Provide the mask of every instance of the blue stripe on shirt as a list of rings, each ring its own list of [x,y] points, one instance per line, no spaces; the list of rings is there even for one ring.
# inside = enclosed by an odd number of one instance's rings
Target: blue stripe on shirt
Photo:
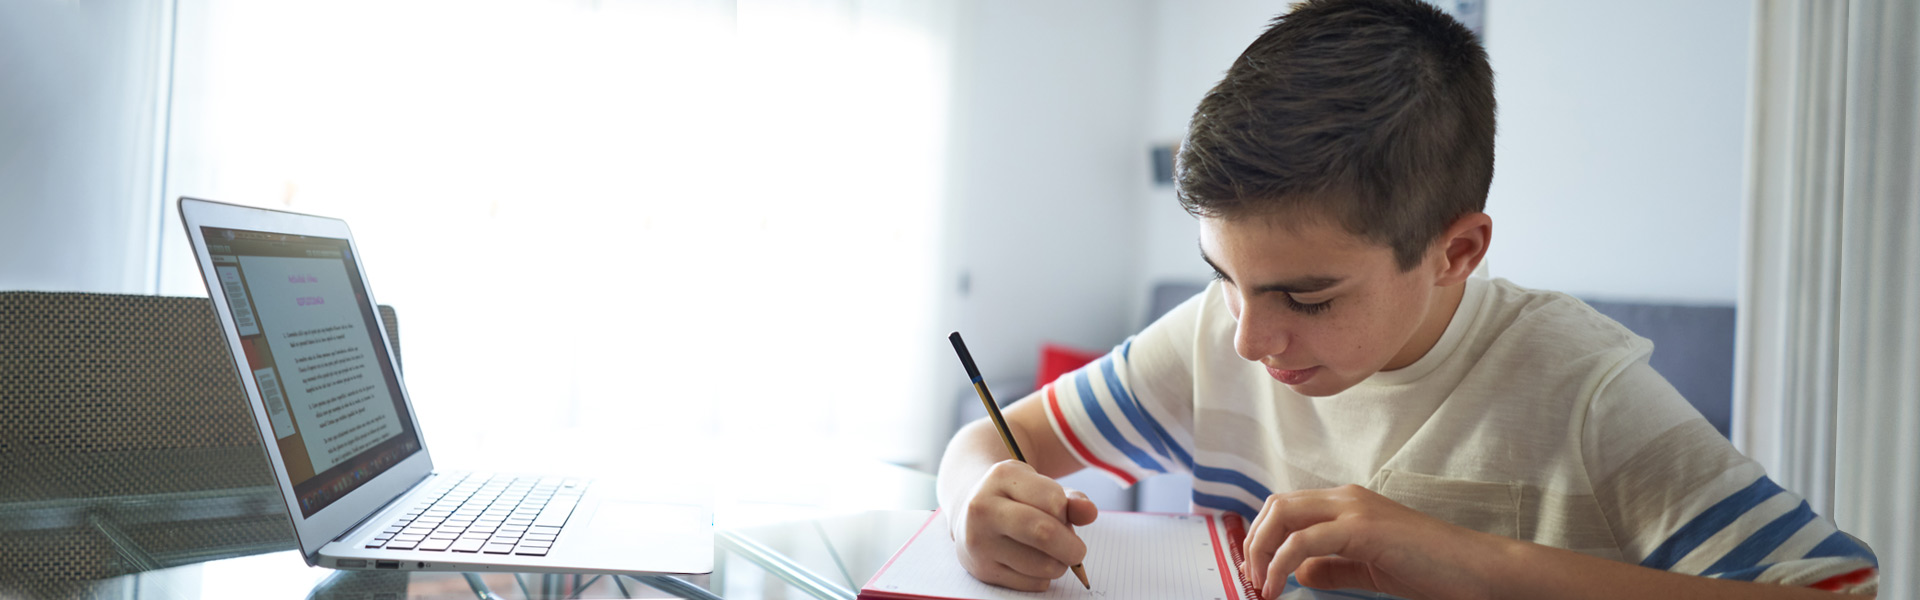
[[[1196,489],[1192,494],[1192,501],[1194,505],[1218,510],[1222,510],[1236,513],[1251,522],[1259,512],[1251,506],[1239,500],[1230,497],[1203,493]]]
[[[1193,468],[1193,475],[1197,481],[1206,481],[1239,487],[1253,497],[1264,501],[1271,493],[1268,488],[1252,478],[1240,472],[1229,469],[1196,464]]]
[[[1779,486],[1763,475],[1744,489],[1734,493],[1708,508],[1678,530],[1646,557],[1641,566],[1665,570],[1669,570],[1690,552],[1763,501],[1783,491]]]
[[[1757,530],[1702,573],[1706,575],[1719,575],[1723,578],[1749,580],[1765,569],[1753,569],[1762,559],[1775,550],[1816,516],[1807,502],[1802,501],[1797,507]],[[1733,572],[1746,571],[1744,579]]]
[[[1149,454],[1126,439],[1117,428],[1100,405],[1091,385],[1089,374],[1090,369],[1082,368],[1075,373],[1075,386],[1086,414],[1096,428],[1109,443],[1142,468],[1161,473],[1168,471],[1157,462],[1153,460]]]
[[[1841,531],[1836,531],[1806,554],[1803,558],[1815,558],[1838,557],[1861,558],[1870,562],[1877,568],[1877,557],[1869,550],[1858,543]]]
[[[1194,463],[1189,454],[1179,447],[1168,433],[1159,423],[1146,413],[1141,405],[1129,392],[1118,377],[1112,355],[1100,359],[1099,364],[1108,391],[1132,426],[1146,438],[1157,453],[1164,457],[1177,460],[1191,469]]]

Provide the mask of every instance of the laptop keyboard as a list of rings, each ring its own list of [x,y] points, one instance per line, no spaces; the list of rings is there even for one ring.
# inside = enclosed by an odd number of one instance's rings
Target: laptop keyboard
[[[367,548],[539,556],[547,555],[587,487],[588,480],[551,477],[512,477],[470,473],[464,478],[429,495],[365,544]]]

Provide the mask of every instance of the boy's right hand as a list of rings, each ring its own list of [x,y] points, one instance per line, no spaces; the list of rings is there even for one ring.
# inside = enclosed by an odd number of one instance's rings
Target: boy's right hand
[[[950,515],[951,534],[956,542],[960,562],[973,577],[988,583],[1026,591],[1044,591],[1051,581],[1064,575],[1070,565],[1080,564],[1086,553],[1086,546],[1067,524],[1086,525],[1094,521],[1099,511],[1083,492],[1065,490],[1058,482],[1035,471],[1029,464],[1008,459],[993,465],[968,495],[966,503]]]

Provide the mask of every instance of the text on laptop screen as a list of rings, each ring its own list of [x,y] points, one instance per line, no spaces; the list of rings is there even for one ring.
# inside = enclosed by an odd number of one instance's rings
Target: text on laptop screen
[[[379,333],[347,240],[203,227],[222,293],[227,299],[245,351],[245,362],[261,393],[283,461],[304,515],[308,517],[421,449]]]

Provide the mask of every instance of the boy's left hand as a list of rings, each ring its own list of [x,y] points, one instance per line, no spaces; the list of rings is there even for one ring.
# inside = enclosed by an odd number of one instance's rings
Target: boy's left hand
[[[1325,589],[1358,588],[1410,598],[1484,598],[1490,591],[1476,572],[1496,558],[1505,539],[1442,522],[1355,484],[1336,488],[1270,495],[1251,526],[1245,542],[1246,570],[1265,598],[1277,598],[1290,573],[1304,586]]]

